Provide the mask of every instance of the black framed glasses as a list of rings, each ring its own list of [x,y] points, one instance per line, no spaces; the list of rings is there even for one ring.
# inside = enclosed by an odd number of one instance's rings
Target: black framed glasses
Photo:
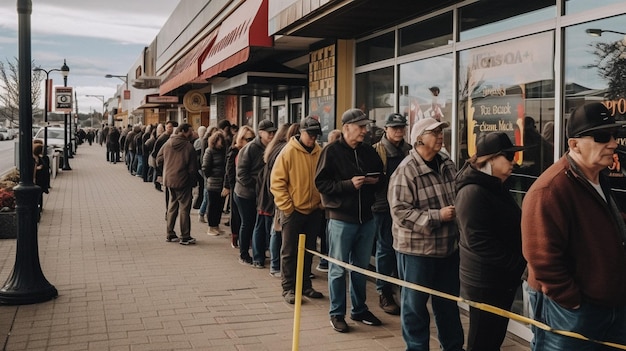
[[[253,141],[255,138],[256,137],[249,137],[244,139],[248,142],[249,142]]]
[[[583,134],[581,137],[588,136],[593,137],[594,141],[597,143],[606,143],[610,142],[611,138],[613,138],[617,139],[618,135],[618,130],[614,129],[615,130],[599,130]]]

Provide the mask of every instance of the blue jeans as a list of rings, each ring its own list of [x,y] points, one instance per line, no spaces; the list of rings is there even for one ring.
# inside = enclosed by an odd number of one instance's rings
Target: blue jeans
[[[529,287],[529,296],[530,304],[536,320],[544,323],[555,329],[576,332],[595,340],[611,342],[619,344],[626,344],[626,307],[608,307],[596,305],[583,300],[579,309],[569,309],[561,306],[543,294]],[[586,341],[563,336],[539,329],[533,326],[532,330],[534,335],[531,345],[532,350],[550,351],[555,350],[599,351],[616,350],[613,348]]]
[[[141,177],[142,177],[143,171],[143,166],[144,168],[143,161],[143,155],[136,155],[137,168],[136,169],[136,176]]]
[[[270,234],[270,248],[269,246],[270,254],[270,272],[279,272],[281,269],[280,265],[281,257],[282,236],[282,232],[276,232],[272,227]]]
[[[396,254],[393,248],[392,221],[390,212],[375,212],[373,213],[376,226],[376,269],[378,273],[388,276],[395,277],[395,273],[397,266]],[[393,284],[387,282],[382,280],[376,280],[376,286],[378,293],[392,293]]]
[[[256,221],[252,235],[252,241],[253,261],[261,265],[265,265],[265,258],[266,260],[265,252],[268,246],[270,234],[272,228],[273,222],[273,216],[257,214]]]
[[[444,258],[409,255],[397,252],[398,269],[399,279],[427,287],[459,297],[459,256],[458,251],[452,255]],[[427,303],[431,295],[403,287],[401,294],[401,322],[403,338],[407,346],[406,351],[429,351],[430,317],[427,307]],[[432,308],[438,332],[438,337],[443,351],[461,351],[464,343],[464,336],[459,314],[459,310],[456,302],[438,297],[432,296]]]
[[[207,188],[205,186],[203,193],[203,200],[200,207],[199,212],[200,215],[203,216],[206,214],[208,206],[208,198],[209,196]]]
[[[255,224],[256,214],[256,198],[249,199],[240,197],[236,194],[234,194],[234,199],[238,207],[241,221],[241,225],[239,231],[239,240],[240,258],[247,259],[251,258],[249,251],[251,244],[252,236]]]
[[[373,219],[361,224],[351,223],[333,219],[328,220],[328,235],[329,257],[363,268],[368,269],[375,234],[375,224]],[[352,316],[369,310],[366,304],[366,276],[352,271],[348,272],[342,267],[329,263],[328,280],[330,300],[329,316],[345,316],[347,307],[346,296],[346,274],[349,274],[350,282],[351,312]]]

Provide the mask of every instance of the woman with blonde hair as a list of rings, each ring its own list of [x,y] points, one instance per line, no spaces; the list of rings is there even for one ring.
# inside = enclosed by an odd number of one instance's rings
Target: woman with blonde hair
[[[232,144],[226,152],[226,167],[223,187],[222,192],[222,197],[228,196],[235,185],[236,181],[236,164],[238,153],[247,143],[255,138],[255,131],[250,127],[246,125],[240,127],[237,135]],[[235,248],[239,247],[238,239],[240,226],[241,224],[239,212],[235,202],[232,196],[230,196],[230,209],[231,247]]]

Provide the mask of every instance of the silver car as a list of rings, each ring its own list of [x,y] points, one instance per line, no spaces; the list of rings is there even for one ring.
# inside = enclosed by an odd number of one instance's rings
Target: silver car
[[[7,140],[11,140],[15,138],[15,136],[12,130],[4,127],[0,127],[0,141]]]

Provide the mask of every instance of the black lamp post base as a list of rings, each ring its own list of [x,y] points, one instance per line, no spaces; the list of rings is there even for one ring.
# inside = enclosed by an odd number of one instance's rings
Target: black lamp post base
[[[0,305],[13,305],[32,304],[50,300],[58,296],[57,289],[46,280],[41,269],[38,252],[37,225],[38,210],[37,199],[41,191],[40,187],[33,184],[20,184],[14,188],[16,203],[16,208],[18,223],[16,258],[15,264],[11,274],[0,291]]]

